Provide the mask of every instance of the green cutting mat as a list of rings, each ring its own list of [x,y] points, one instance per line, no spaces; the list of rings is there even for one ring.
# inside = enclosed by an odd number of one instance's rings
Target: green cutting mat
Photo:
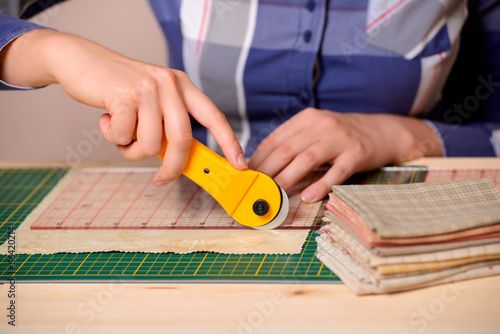
[[[116,252],[94,253],[61,253],[50,255],[15,255],[15,264],[11,267],[8,261],[13,259],[8,255],[0,255],[0,280],[8,279],[13,273],[17,281],[40,280],[171,280],[183,281],[190,280],[228,281],[283,281],[298,280],[321,281],[339,281],[338,277],[322,264],[315,256],[317,246],[315,241],[316,233],[322,222],[323,208],[318,213],[314,225],[314,230],[310,232],[301,253],[293,255],[232,255],[202,252],[187,254],[161,253],[130,253]],[[16,228],[66,173],[67,169],[54,168],[52,169],[0,169],[0,244],[6,241],[9,235],[9,228]],[[407,183],[422,181],[425,175],[425,169],[410,169],[406,170],[386,170],[356,175],[347,182],[356,184]]]

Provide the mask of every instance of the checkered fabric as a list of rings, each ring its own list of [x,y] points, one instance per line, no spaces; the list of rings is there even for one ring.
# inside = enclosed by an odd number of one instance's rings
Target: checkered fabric
[[[370,230],[382,238],[404,238],[430,236],[460,231],[494,224],[500,222],[500,194],[491,180],[485,178],[472,180],[454,181],[438,183],[423,183],[396,185],[359,185],[337,186],[333,187],[333,193],[355,211]]]

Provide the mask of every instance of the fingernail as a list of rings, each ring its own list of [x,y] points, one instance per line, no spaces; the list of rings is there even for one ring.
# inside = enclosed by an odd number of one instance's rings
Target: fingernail
[[[157,187],[161,187],[166,185],[168,183],[161,181],[159,181],[155,183],[156,188]]]
[[[241,167],[245,169],[249,168],[248,167],[248,165],[246,161],[245,157],[241,152],[238,157],[238,162]]]
[[[302,201],[307,202],[312,202],[316,200],[317,195],[316,191],[315,191],[311,189],[307,189],[303,192],[302,197]]]

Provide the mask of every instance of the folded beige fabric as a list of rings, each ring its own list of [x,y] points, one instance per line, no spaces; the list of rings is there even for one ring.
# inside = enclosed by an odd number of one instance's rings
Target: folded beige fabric
[[[360,216],[367,228],[382,238],[404,238],[430,236],[456,232],[478,227],[492,225],[500,222],[500,194],[491,179],[480,179],[434,183],[420,183],[396,185],[358,185],[336,186],[332,188],[333,194],[337,196]]]
[[[433,252],[411,254],[390,256],[380,256],[374,253],[363,244],[358,241],[342,228],[334,224],[330,224],[322,228],[321,233],[334,243],[338,243],[347,251],[356,262],[368,267],[376,269],[382,266],[395,266],[407,264],[422,264],[443,262],[450,261],[455,261],[479,257],[495,258],[496,256],[500,256],[500,243],[496,243],[444,250]]]
[[[454,249],[468,247],[473,246],[490,244],[495,243],[500,243],[500,237],[491,237],[487,238],[483,238],[472,240],[463,241],[457,242],[451,242],[442,244],[416,245],[411,245],[403,247],[374,247],[370,250],[375,254],[382,256],[407,255],[406,254],[424,253],[437,251],[449,249]]]
[[[361,241],[371,248],[380,247],[388,247],[400,248],[402,246],[414,246],[419,245],[421,246],[440,245],[477,240],[482,240],[488,238],[500,237],[500,224],[484,226],[456,232],[430,236],[410,238],[382,238],[375,233],[366,228],[366,226],[361,220],[357,221],[351,220],[344,215],[344,212],[332,209],[330,201],[326,206],[328,210],[324,214],[327,221],[330,220],[336,220],[336,225],[345,226],[347,230],[351,231]],[[342,205],[340,200],[334,205]],[[446,248],[451,248],[447,246]]]
[[[438,261],[418,263],[414,263],[387,265],[381,265],[376,268],[378,274],[382,277],[401,277],[425,273],[434,272],[457,267],[469,264],[489,262],[495,260],[500,260],[500,254],[489,255],[477,256],[453,260]]]

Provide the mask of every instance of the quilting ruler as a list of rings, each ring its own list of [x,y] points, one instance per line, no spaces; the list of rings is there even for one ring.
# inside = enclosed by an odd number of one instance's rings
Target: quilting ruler
[[[155,187],[151,181],[156,168],[86,168],[79,171],[72,180],[37,220],[31,225],[31,229],[60,229],[69,230],[80,229],[119,230],[154,229],[242,229],[249,228],[235,222],[211,196],[200,187],[184,176],[162,188]],[[285,221],[276,229],[310,229],[321,205],[319,203],[311,204],[303,203],[300,199],[301,190],[318,179],[325,171],[320,169],[312,173],[289,191],[289,213]],[[226,179],[215,180],[224,183]]]
[[[231,255],[201,252],[189,254],[181,254],[165,253],[161,254],[112,252],[102,253],[61,253],[50,255],[15,255],[15,273],[17,281],[88,281],[99,280],[170,281],[301,281],[338,281],[338,277],[324,266],[315,256],[317,246],[315,241],[316,231],[322,223],[321,218],[324,213],[320,209],[301,253],[294,255]],[[0,243],[5,242],[10,233],[9,229],[17,227],[67,172],[67,169],[0,169]],[[500,185],[500,169],[430,169],[418,167],[390,167],[378,171],[356,175],[347,182],[353,184],[397,184],[404,183],[442,181],[464,178],[489,177]],[[0,279],[4,280],[10,278],[9,255],[1,255],[0,260]]]

